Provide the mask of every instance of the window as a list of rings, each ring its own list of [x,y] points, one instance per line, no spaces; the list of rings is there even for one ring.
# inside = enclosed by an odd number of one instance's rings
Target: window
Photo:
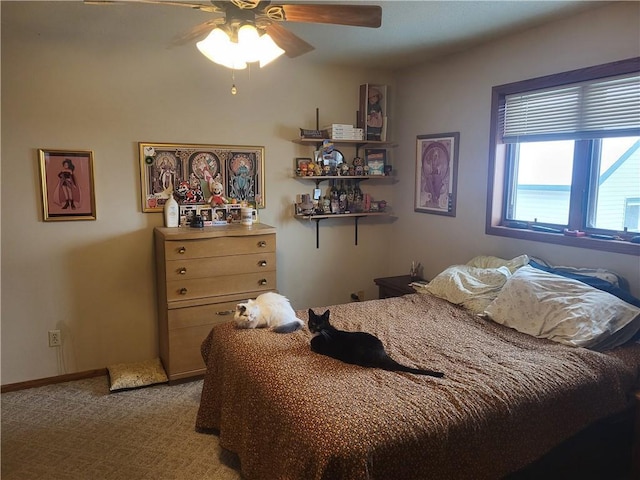
[[[486,232],[491,234],[640,255],[640,245],[629,241],[640,234],[640,57],[610,64],[494,87],[492,101],[489,188]]]

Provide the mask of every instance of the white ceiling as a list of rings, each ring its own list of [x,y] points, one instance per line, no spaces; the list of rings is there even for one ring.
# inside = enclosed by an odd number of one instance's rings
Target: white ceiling
[[[479,43],[520,30],[530,28],[552,19],[570,15],[582,10],[600,7],[604,2],[593,1],[461,0],[435,1],[365,1],[354,0],[344,3],[357,4],[373,4],[382,6],[382,27],[377,29],[331,25],[284,22],[287,28],[314,46],[315,50],[291,61],[298,61],[367,67],[400,68],[466,49]],[[159,48],[167,48],[174,37],[211,18],[214,14],[168,5],[86,5],[80,0],[61,2],[36,2],[24,2],[24,7],[12,12],[10,26],[3,20],[3,28],[28,34],[50,33],[65,36],[72,36],[74,31],[84,29],[101,30],[116,42],[134,38],[159,44]],[[1,1],[4,7],[15,2]],[[336,0],[320,3],[342,3]]]
[[[308,54],[309,59],[362,66],[395,68],[409,66],[436,57],[467,49],[479,43],[521,30],[533,27],[551,19],[572,15],[578,11],[600,6],[603,2],[587,1],[574,1],[476,0],[418,1],[406,1],[348,2],[382,5],[382,27],[375,29],[327,25],[287,23],[288,28],[316,47],[315,51]]]

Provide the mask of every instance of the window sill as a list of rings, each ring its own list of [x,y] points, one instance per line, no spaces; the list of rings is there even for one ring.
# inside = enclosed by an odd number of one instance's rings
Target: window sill
[[[631,255],[640,255],[640,244],[616,240],[606,240],[596,239],[589,237],[572,237],[557,233],[550,233],[499,226],[487,226],[485,233],[489,235],[494,235],[519,239],[526,240],[563,245],[573,247],[612,252]]]

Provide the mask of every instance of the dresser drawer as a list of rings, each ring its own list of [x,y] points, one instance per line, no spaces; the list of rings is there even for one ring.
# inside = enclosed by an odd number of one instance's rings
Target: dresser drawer
[[[276,239],[275,234],[267,234],[242,237],[224,237],[200,239],[178,240],[165,241],[165,252],[166,260],[188,259],[257,253],[268,252],[275,252],[276,248]]]
[[[169,302],[241,293],[244,292],[276,290],[276,272],[275,271],[268,271],[244,274],[213,277],[186,280],[167,281],[167,301]]]
[[[187,372],[194,375],[205,371],[205,364],[201,355],[201,344],[205,340],[213,325],[201,325],[193,327],[178,329],[171,332],[169,340],[169,368],[171,372]]]
[[[167,261],[167,267],[166,278],[168,282],[173,281],[178,281],[215,276],[222,276],[249,273],[268,271],[274,271],[276,268],[276,256],[275,252],[263,252],[256,254],[237,255],[229,256],[194,259],[184,259]]]
[[[168,328],[170,332],[174,330],[205,325],[212,327],[213,325],[233,320],[234,315],[237,304],[244,300],[238,300],[191,307],[172,309],[168,311]]]

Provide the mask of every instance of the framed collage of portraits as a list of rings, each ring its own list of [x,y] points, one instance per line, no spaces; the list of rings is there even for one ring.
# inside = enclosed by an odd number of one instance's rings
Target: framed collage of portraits
[[[148,143],[139,143],[142,212],[161,212],[165,202],[173,192],[180,205],[198,205],[209,204],[213,207],[229,204],[246,203],[262,209],[265,205],[264,178],[264,147],[192,144]]]

